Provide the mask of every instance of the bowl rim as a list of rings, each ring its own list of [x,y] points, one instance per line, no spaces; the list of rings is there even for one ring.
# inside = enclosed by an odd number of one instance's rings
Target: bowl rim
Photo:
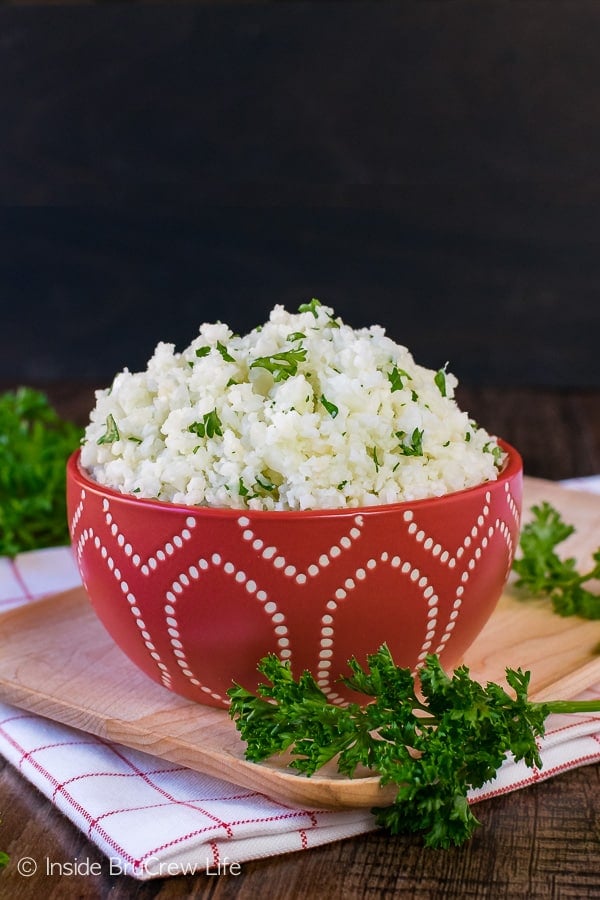
[[[498,438],[498,443],[508,456],[496,479],[438,496],[367,506],[298,510],[261,510],[225,507],[196,506],[151,498],[136,497],[132,494],[119,491],[95,481],[81,463],[81,447],[72,452],[67,461],[67,480],[100,496],[110,498],[122,504],[143,508],[148,507],[180,514],[197,515],[238,519],[242,516],[259,517],[265,519],[302,519],[381,514],[405,511],[416,506],[422,508],[430,504],[448,503],[463,497],[487,490],[491,486],[506,484],[523,472],[523,461],[519,452],[505,440]]]

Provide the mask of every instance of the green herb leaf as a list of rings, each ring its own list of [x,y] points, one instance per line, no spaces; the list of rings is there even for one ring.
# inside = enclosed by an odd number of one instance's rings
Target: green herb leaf
[[[109,414],[106,419],[106,432],[97,441],[97,445],[107,444],[111,444],[119,440],[120,437],[117,425],[113,415]]]
[[[262,472],[261,475],[256,477],[256,481],[259,486],[262,490],[270,493],[276,490],[276,485]]]
[[[499,468],[502,464],[502,450],[500,446],[495,443],[487,442],[483,447],[483,452],[488,452],[492,454],[494,461],[494,465]]]
[[[375,466],[376,471],[378,472],[380,467],[380,463],[378,459],[377,453],[377,449],[374,445],[373,447],[367,449],[367,455],[372,459]]]
[[[448,365],[448,361],[443,368],[439,369],[436,373],[434,377],[434,382],[438,388],[443,398],[447,396],[446,377],[446,369]]]
[[[321,302],[317,298],[312,298],[309,303],[304,303],[299,305],[298,310],[299,313],[310,312],[317,318],[317,309],[322,306]]]
[[[334,418],[338,415],[339,411],[338,407],[334,404],[326,399],[325,395],[321,395],[320,401],[332,418]]]
[[[202,358],[207,357],[210,353],[212,348],[209,346],[204,346],[202,347],[197,349],[195,353],[198,358]]]
[[[195,434],[199,437],[206,437],[211,438],[217,435],[222,437],[222,424],[215,408],[213,410],[203,415],[202,421],[198,421],[193,423],[188,427],[188,431]]]
[[[252,488],[252,494],[240,479],[239,481],[238,490],[239,495],[244,498],[246,504],[250,501],[256,498],[264,498],[269,496],[275,499],[279,496],[279,489],[277,484],[273,482],[267,473],[261,471],[260,475],[256,476],[256,480]]]
[[[316,319],[318,315],[317,310],[322,306],[321,302],[315,298],[314,298],[308,303],[300,304],[298,310],[300,313],[305,312],[311,312]],[[329,323],[330,327],[336,328],[340,328],[340,322],[328,312]]]
[[[391,392],[400,391],[404,386],[401,378],[411,379],[411,375],[404,370],[394,366],[387,376],[391,386]]]
[[[228,352],[226,348],[222,343],[218,341],[216,347],[216,348],[225,362],[235,362],[235,358]]]
[[[14,556],[18,553],[33,549],[69,543],[65,494],[66,486],[66,463],[68,456],[79,446],[83,431],[73,424],[61,419],[42,392],[25,387],[13,392],[7,392],[0,396],[0,555]]]
[[[406,432],[402,431],[395,432],[395,436],[401,441],[400,447],[397,449],[402,455],[409,456],[423,456],[423,451],[422,440],[424,431],[415,427],[408,441],[406,439]]]
[[[247,745],[245,758],[257,762],[288,750],[293,755],[292,767],[309,776],[334,758],[339,772],[349,778],[363,765],[379,774],[381,785],[393,784],[396,792],[392,805],[374,809],[377,821],[392,832],[422,832],[427,846],[445,848],[465,842],[479,824],[468,803],[468,791],[492,779],[509,752],[530,766],[542,766],[536,741],[544,732],[545,719],[550,712],[600,711],[600,701],[563,701],[537,704],[528,700],[529,673],[507,668],[506,679],[515,697],[493,682],[483,686],[470,678],[468,668],[461,666],[450,676],[444,672],[436,655],[428,655],[419,674],[420,690],[409,669],[396,666],[386,645],[367,657],[367,669],[354,658],[347,661],[352,675],[341,680],[354,691],[374,699],[362,706],[358,701],[343,707],[330,703],[310,672],[304,671],[296,681],[288,661],[282,662],[272,653],[259,662],[257,671],[267,679],[254,694],[236,683],[228,692],[231,701],[230,714]]]
[[[251,363],[250,368],[264,368],[273,374],[273,378],[275,382],[283,381],[292,376],[296,375],[299,363],[306,361],[307,350],[301,346],[288,351],[284,351],[268,356],[258,358]]]
[[[547,501],[532,507],[533,518],[522,530],[520,540],[521,555],[513,561],[513,568],[519,577],[515,584],[534,597],[545,596],[551,600],[554,611],[562,616],[576,615],[586,619],[600,619],[600,595],[589,590],[584,586],[587,582],[600,578],[600,547],[593,555],[594,565],[590,571],[581,574],[577,571],[575,558],[561,559],[555,551],[556,547],[575,531],[573,526],[564,522],[559,512]]]

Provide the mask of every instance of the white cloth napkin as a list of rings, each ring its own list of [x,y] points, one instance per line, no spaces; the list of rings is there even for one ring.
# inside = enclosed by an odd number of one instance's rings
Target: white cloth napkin
[[[285,805],[266,796],[101,739],[0,702],[0,753],[61,810],[106,855],[109,874],[126,874],[142,880],[205,871],[217,873],[234,872],[245,861],[310,848],[376,829],[375,822],[369,810],[314,810]],[[600,715],[552,716],[548,720],[546,734],[540,745],[543,766],[538,771],[507,759],[494,780],[469,795],[472,803],[525,787],[575,767],[600,761]],[[0,612],[79,585],[80,579],[69,547],[25,553],[14,560],[0,558]],[[600,476],[572,486],[600,490]],[[581,696],[600,697],[600,683]]]

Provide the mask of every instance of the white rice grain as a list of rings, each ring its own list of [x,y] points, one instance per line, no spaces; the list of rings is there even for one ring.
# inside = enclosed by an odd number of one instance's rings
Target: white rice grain
[[[294,315],[277,305],[264,325],[243,336],[235,336],[225,323],[203,324],[189,347],[177,353],[173,345],[159,342],[145,372],[120,371],[109,389],[98,391],[80,454],[82,464],[96,481],[124,493],[190,505],[256,509],[292,510],[370,506],[442,495],[496,479],[503,457],[496,440],[458,408],[454,396],[457,379],[443,369],[436,372],[417,365],[407,348],[393,342],[379,325],[354,330],[328,308],[314,300]]]

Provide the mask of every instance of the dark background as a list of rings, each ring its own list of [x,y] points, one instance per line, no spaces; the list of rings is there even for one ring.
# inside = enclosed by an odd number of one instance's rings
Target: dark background
[[[600,337],[600,4],[595,0],[412,0],[323,3],[279,1],[259,3],[0,5],[0,381],[44,382],[75,378],[103,386],[120,367],[143,368],[159,339],[185,347],[203,321],[224,320],[237,332],[262,322],[275,302],[293,309],[315,295],[354,326],[378,323],[428,367],[448,366],[466,386],[599,387],[598,341]]]

